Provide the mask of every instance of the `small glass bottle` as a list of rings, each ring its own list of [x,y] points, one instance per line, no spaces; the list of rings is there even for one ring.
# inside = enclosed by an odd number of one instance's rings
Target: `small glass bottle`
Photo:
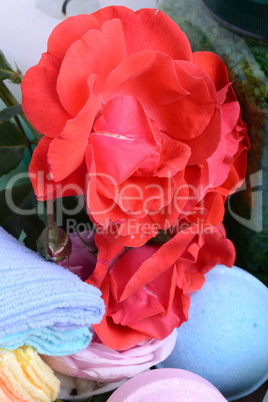
[[[246,180],[242,187],[233,195],[229,197],[226,206],[225,224],[228,238],[232,240],[235,246],[237,254],[236,264],[252,273],[264,282],[268,283],[268,40],[268,0],[202,0],[161,0],[159,8],[172,18],[187,36],[189,40],[193,51],[211,51],[219,55],[227,66],[229,77],[241,106],[243,119],[248,126],[248,132],[251,143],[251,148],[248,154],[248,164]]]

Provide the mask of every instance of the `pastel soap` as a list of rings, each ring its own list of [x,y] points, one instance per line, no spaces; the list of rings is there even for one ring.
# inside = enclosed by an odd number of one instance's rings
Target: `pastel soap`
[[[156,367],[163,368],[177,368],[191,371],[207,379],[230,401],[246,396],[260,387],[268,378],[268,290],[266,286],[251,274],[235,266],[231,269],[219,264],[206,275],[206,282],[200,291],[192,293],[189,314],[189,320],[177,329],[177,339],[175,348],[169,357]]]
[[[195,374],[188,371],[177,369],[157,369],[145,372],[138,375],[129,380],[119,387],[110,397],[107,402],[156,402],[154,401],[169,402],[177,401],[184,402],[224,402],[226,400],[221,394],[213,385],[203,378]]]

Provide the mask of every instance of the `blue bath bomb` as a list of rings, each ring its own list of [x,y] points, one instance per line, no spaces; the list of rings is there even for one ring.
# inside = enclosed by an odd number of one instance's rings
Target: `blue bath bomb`
[[[268,288],[256,278],[242,269],[235,267],[231,269],[219,264],[206,275],[206,281],[202,289],[192,294],[189,312],[189,320],[178,329],[177,343],[171,355],[163,362],[159,364],[157,368],[176,368],[188,370],[205,378],[215,386],[230,401],[246,396],[261,386],[268,378]]]

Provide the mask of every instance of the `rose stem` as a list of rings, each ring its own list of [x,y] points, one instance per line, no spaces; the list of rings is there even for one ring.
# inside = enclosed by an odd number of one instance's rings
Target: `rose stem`
[[[54,200],[52,199],[48,200],[47,201],[47,225],[56,225],[54,214]]]

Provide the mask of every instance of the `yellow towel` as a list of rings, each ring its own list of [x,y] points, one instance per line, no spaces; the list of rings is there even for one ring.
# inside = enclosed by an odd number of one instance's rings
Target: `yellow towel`
[[[32,347],[28,346],[23,346],[23,347],[10,351],[4,349],[0,349],[0,402],[50,402],[55,400],[59,391],[60,385],[59,380],[55,377],[51,368],[46,364]]]

